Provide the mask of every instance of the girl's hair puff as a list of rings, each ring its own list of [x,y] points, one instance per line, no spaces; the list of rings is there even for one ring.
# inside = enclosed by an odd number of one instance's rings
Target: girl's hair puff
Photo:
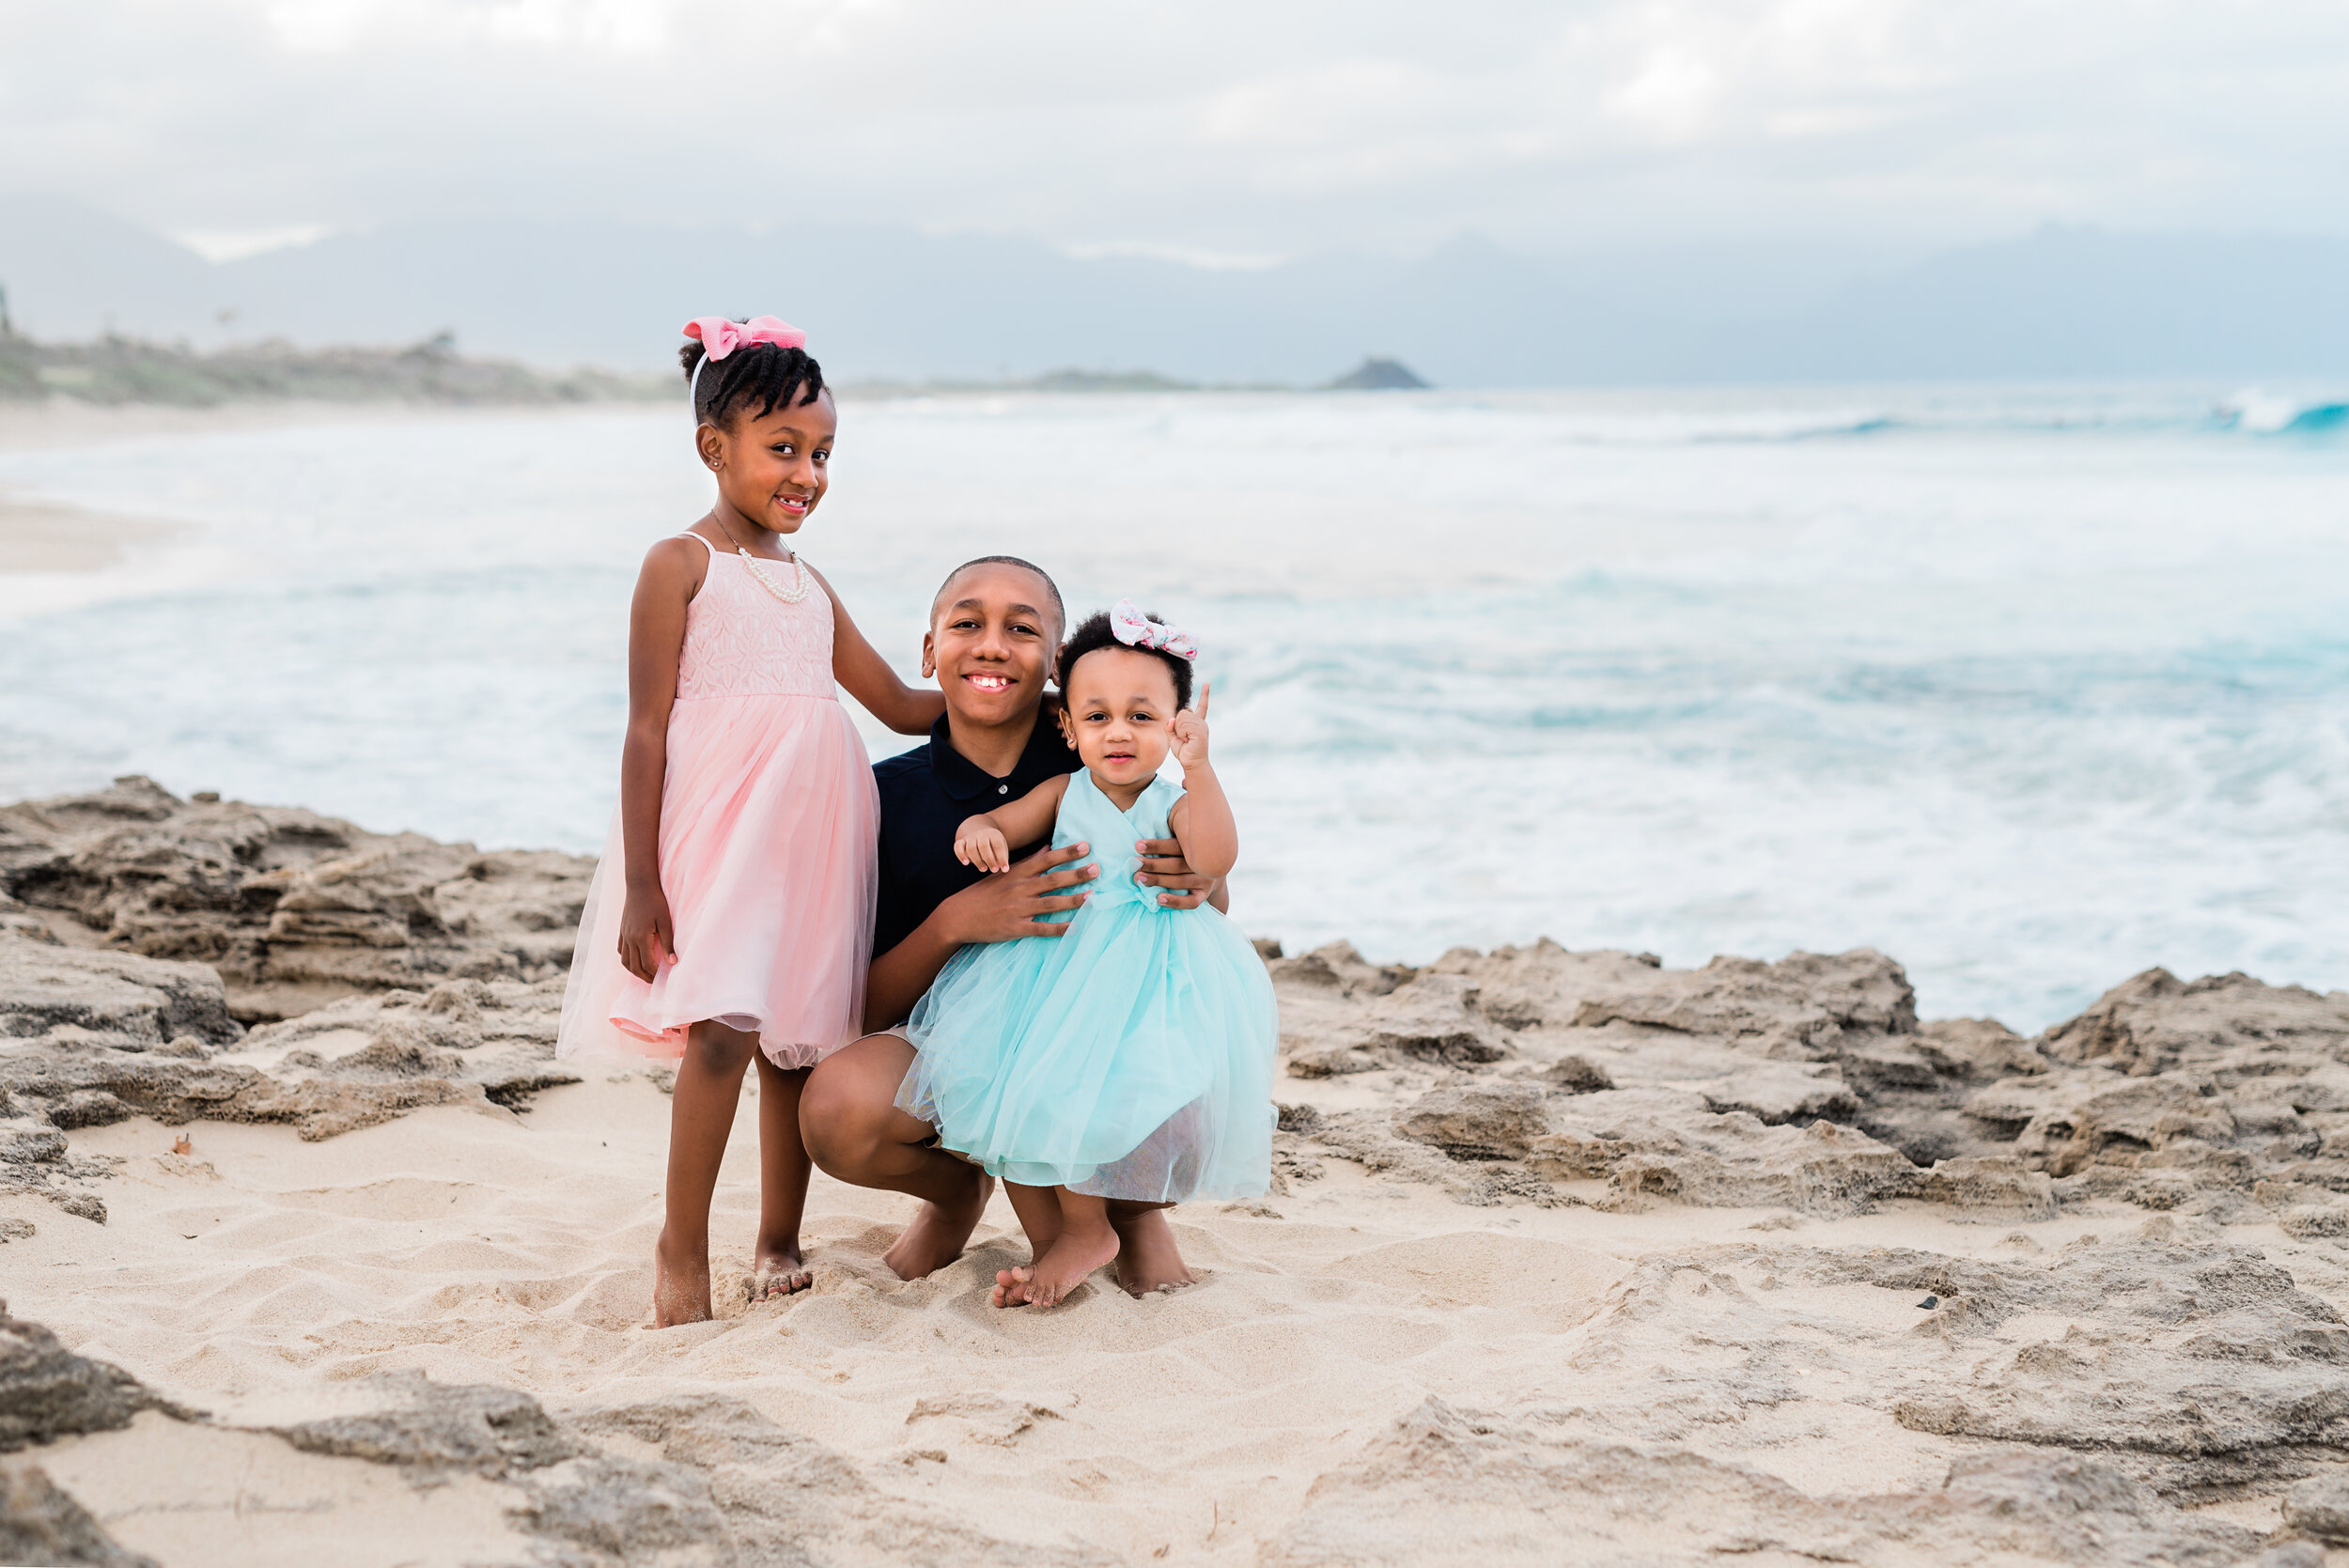
[[[694,389],[694,411],[698,422],[724,427],[745,411],[754,418],[765,417],[776,409],[814,404],[826,389],[821,367],[803,349],[759,343],[741,347],[706,370],[696,384],[692,378],[708,352],[701,341],[690,340],[678,351],[683,373]]]
[[[1064,695],[1069,691],[1071,674],[1077,661],[1086,654],[1109,648],[1127,648],[1157,658],[1168,665],[1174,680],[1177,711],[1190,706],[1193,673],[1191,660],[1169,650],[1131,646],[1117,639],[1108,612],[1097,612],[1079,625],[1059,651],[1055,674],[1057,683]],[[1146,618],[1161,626],[1165,624],[1161,618],[1152,613]]]

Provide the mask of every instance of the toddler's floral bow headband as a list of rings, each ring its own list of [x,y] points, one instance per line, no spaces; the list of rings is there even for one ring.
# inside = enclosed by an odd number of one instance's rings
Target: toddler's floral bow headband
[[[805,348],[806,333],[772,316],[763,315],[739,323],[723,317],[700,318],[688,321],[682,329],[683,335],[702,342],[706,351],[704,358],[696,363],[689,388],[689,397],[697,395],[698,377],[706,365],[723,360],[739,349],[768,343],[786,349]]]
[[[1197,660],[1199,647],[1190,635],[1175,629],[1149,619],[1129,598],[1119,601],[1109,613],[1112,633],[1121,644],[1129,646],[1164,651],[1188,660]]]

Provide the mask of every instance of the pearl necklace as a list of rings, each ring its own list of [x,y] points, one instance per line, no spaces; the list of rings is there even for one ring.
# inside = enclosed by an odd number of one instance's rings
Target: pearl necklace
[[[805,570],[794,554],[790,557],[795,575],[793,587],[786,589],[770,577],[758,559],[738,544],[738,552],[757,582],[777,600],[788,604],[796,604],[805,600],[810,585]]]

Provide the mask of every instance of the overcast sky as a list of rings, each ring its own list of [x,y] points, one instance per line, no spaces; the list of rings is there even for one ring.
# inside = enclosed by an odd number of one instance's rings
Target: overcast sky
[[[1341,245],[1416,253],[1465,230],[1541,251],[1757,238],[1929,244],[2009,236],[2051,220],[2128,228],[2338,232],[2349,227],[2349,7],[2337,0],[1194,0],[1147,5],[1123,0],[16,0],[0,8],[0,190],[60,192],[220,249],[290,235],[501,210],[550,217],[879,224],[1033,235],[1080,253],[1120,248],[1237,264]]]

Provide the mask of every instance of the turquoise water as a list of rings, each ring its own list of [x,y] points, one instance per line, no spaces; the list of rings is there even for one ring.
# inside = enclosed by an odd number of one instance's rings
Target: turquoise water
[[[1928,1014],[1987,1013],[2036,1028],[2148,965],[2349,986],[2349,440],[2323,390],[2126,387],[1409,396],[996,397],[849,404],[831,496],[803,536],[876,643],[911,671],[929,592],[957,560],[1008,550],[1051,566],[1077,606],[1129,594],[1197,631],[1207,649],[1218,756],[1242,815],[1241,924],[1298,946],[1345,935],[1374,955],[1424,960],[1450,945],[1532,939],[1654,950],[1673,963],[1872,943],[1906,962]],[[122,771],[492,845],[597,846],[615,791],[627,595],[641,549],[707,504],[674,410],[407,415],[0,456],[0,489],[179,524],[110,575],[0,582],[0,799],[83,786]]]

